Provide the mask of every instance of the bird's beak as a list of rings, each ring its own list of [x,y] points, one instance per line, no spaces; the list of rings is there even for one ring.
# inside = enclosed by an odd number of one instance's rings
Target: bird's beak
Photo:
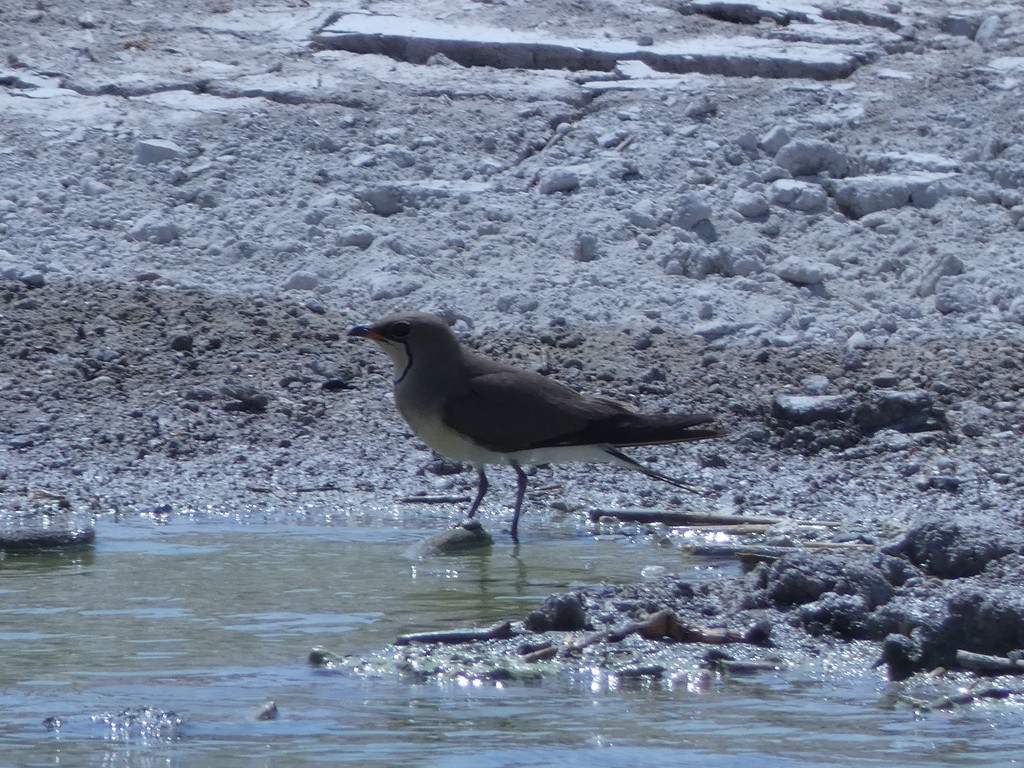
[[[347,335],[351,337],[355,337],[366,338],[375,341],[382,341],[386,338],[368,325],[360,325],[352,328]]]

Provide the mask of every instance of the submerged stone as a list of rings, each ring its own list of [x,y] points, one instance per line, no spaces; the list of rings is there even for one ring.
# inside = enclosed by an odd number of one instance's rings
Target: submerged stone
[[[486,547],[493,545],[493,538],[477,520],[465,520],[457,526],[426,538],[411,549],[411,554],[417,556],[442,554],[448,554]]]

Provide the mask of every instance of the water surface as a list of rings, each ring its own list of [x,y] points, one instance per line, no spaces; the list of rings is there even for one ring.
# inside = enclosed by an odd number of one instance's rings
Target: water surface
[[[418,765],[484,768],[488,766],[766,765],[991,766],[1024,763],[1024,710],[1019,703],[996,702],[923,715],[888,704],[885,682],[874,675],[823,683],[819,672],[797,670],[719,681],[707,688],[612,680],[600,674],[500,684],[416,682],[394,676],[371,679],[315,670],[305,660],[314,645],[357,656],[378,649],[403,632],[481,625],[521,617],[548,594],[599,581],[639,581],[643,569],[659,566],[697,578],[719,578],[720,568],[684,559],[675,549],[625,539],[535,533],[517,548],[501,537],[490,552],[415,560],[404,553],[431,530],[352,524],[248,523],[214,520],[99,522],[96,547],[76,555],[21,556],[0,561],[0,766]],[[142,720],[128,728],[119,712],[147,713],[147,709],[180,717],[180,725]],[[267,699],[279,707],[277,720],[259,721],[254,715]]]

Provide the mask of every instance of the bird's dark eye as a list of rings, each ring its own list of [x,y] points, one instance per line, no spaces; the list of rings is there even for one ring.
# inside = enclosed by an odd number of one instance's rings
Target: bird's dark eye
[[[402,321],[397,321],[390,326],[389,335],[392,339],[400,340],[408,336],[411,330],[410,322]]]

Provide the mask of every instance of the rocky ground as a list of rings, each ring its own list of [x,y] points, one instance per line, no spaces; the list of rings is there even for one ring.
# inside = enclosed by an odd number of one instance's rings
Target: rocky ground
[[[475,476],[438,460],[409,435],[390,404],[390,363],[376,350],[345,339],[346,328],[401,308],[441,312],[479,350],[649,409],[712,410],[731,437],[694,447],[636,452],[669,474],[686,475],[703,491],[684,496],[623,472],[589,468],[538,469],[562,488],[532,496],[523,524],[549,519],[590,531],[589,509],[622,506],[766,515],[839,524],[806,537],[873,545],[850,555],[795,552],[733,581],[694,590],[674,582],[618,587],[576,597],[570,618],[513,630],[516,657],[542,649],[516,631],[589,632],[668,609],[679,621],[732,630],[793,654],[808,647],[867,642],[865,658],[887,655],[895,674],[957,663],[957,649],[1004,656],[1024,646],[1022,586],[1024,229],[1024,13],[1013,4],[916,2],[876,4],[587,3],[481,3],[454,10],[445,3],[90,3],[56,1],[2,12],[6,69],[0,71],[0,388],[0,489],[11,520],[62,497],[89,514],[316,514],[378,521],[450,512],[396,504],[416,492],[466,494]],[[495,488],[483,520],[497,531],[508,513],[495,502],[511,482],[495,473]],[[763,535],[763,544],[799,544],[804,534],[784,524]],[[408,16],[442,24],[425,34]]]

